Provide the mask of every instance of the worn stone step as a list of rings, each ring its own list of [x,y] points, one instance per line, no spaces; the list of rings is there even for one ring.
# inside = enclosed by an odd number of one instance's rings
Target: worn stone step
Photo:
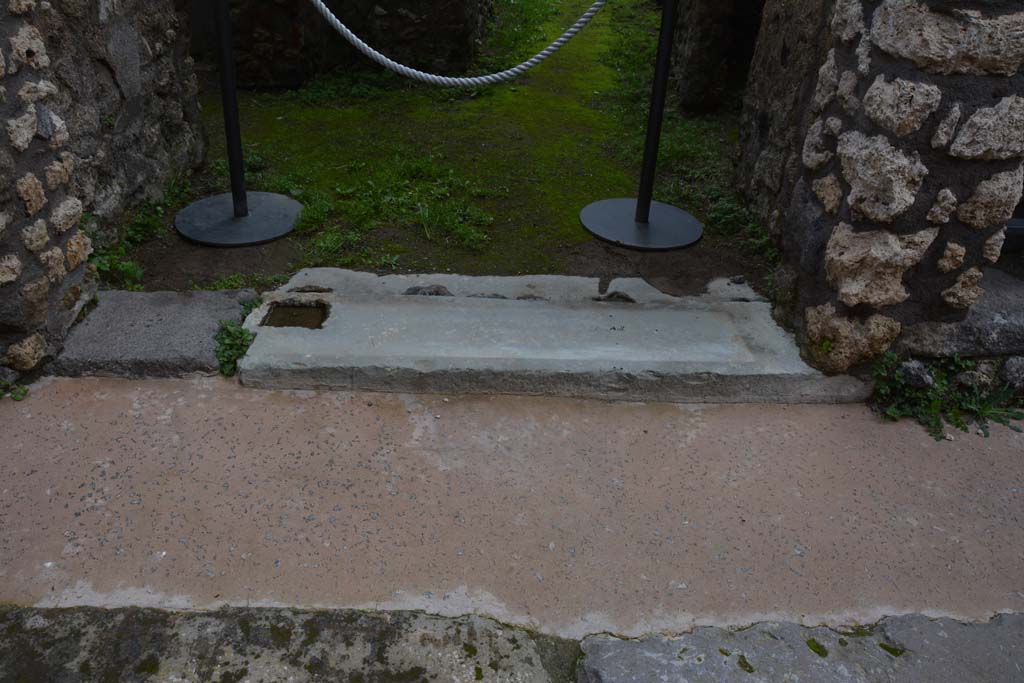
[[[250,315],[245,325],[258,336],[239,368],[243,385],[260,388],[308,388],[443,393],[499,393],[686,402],[776,402],[797,403],[859,401],[866,397],[869,387],[852,377],[825,377],[802,361],[792,337],[773,322],[769,304],[746,285],[723,280],[713,281],[704,296],[680,298],[665,295],[639,279],[614,279],[602,295],[598,279],[560,276],[485,278],[446,275],[386,276],[329,269],[300,271],[285,287],[266,296],[264,304]],[[269,316],[291,308],[319,307],[328,314],[319,329],[271,326]],[[436,295],[419,296],[406,293],[425,291]]]

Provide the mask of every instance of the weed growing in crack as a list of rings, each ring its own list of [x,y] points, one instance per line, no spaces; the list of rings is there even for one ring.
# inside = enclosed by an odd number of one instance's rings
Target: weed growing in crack
[[[0,380],[0,399],[8,397],[14,401],[19,402],[25,399],[29,393],[29,388],[23,385],[21,385],[4,380]]]
[[[254,334],[241,325],[245,318],[254,310],[262,304],[262,300],[257,298],[244,302],[242,306],[242,322],[230,321],[220,321],[218,331],[214,337],[217,344],[216,353],[220,373],[226,377],[233,377],[237,372],[237,365],[239,360],[244,357],[255,338]]]
[[[991,423],[1001,424],[1017,432],[1024,431],[1015,422],[1024,421],[1024,398],[1008,387],[997,383],[987,388],[979,386],[963,386],[956,378],[963,373],[974,371],[977,366],[975,362],[958,358],[935,360],[926,365],[931,382],[923,385],[910,383],[902,370],[902,358],[889,351],[878,361],[873,371],[876,382],[872,403],[886,420],[897,421],[906,418],[913,419],[926,428],[936,440],[944,440],[946,423],[965,433],[974,425],[984,436],[989,437]]]

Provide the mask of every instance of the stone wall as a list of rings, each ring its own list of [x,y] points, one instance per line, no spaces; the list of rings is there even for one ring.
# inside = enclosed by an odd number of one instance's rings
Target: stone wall
[[[232,17],[235,36],[235,54],[240,83],[249,87],[297,87],[314,75],[344,66],[366,67],[369,63],[333,31],[313,8],[309,0],[278,0],[256,3],[232,0]],[[372,46],[398,61],[424,70],[455,74],[468,65],[475,53],[493,5],[492,0],[408,0],[381,2],[374,0],[327,0],[327,4],[344,23]],[[192,0],[192,21],[195,28],[193,50],[199,58],[212,60],[216,44],[213,4],[205,0]]]
[[[714,110],[722,105],[727,95],[743,86],[758,37],[765,0],[678,0],[678,20],[675,38],[673,82],[680,102],[685,109],[698,112]]]
[[[86,262],[92,250],[90,238],[81,228],[83,214],[112,217],[134,203],[154,196],[169,178],[202,161],[203,148],[185,18],[170,0],[67,0],[57,3],[40,0],[0,0],[0,374],[31,372],[60,347],[64,334],[96,287],[95,273]]]
[[[768,0],[745,103],[739,180],[782,244],[784,264],[779,273],[780,313],[801,332],[810,356],[826,370],[843,371],[881,354],[916,325],[960,321],[985,290],[984,267],[999,260],[1006,224],[1024,191],[1024,8],[1015,0]]]

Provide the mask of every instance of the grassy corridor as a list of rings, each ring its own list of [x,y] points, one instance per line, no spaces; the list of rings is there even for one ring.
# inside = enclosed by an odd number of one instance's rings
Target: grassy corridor
[[[270,286],[301,266],[337,266],[382,271],[449,271],[470,274],[567,273],[595,275],[635,274],[652,268],[668,278],[690,260],[704,261],[700,273],[721,264],[719,275],[758,275],[771,254],[763,255],[756,225],[731,191],[729,152],[736,137],[738,114],[734,110],[711,118],[686,118],[673,112],[666,123],[658,198],[678,203],[708,222],[710,240],[685,254],[639,257],[596,243],[578,224],[579,209],[595,199],[635,195],[659,10],[644,0],[615,0],[563,50],[515,84],[473,91],[454,91],[413,84],[382,72],[356,72],[323,76],[295,93],[241,93],[242,122],[251,189],[281,192],[297,197],[307,207],[296,234],[275,244],[229,252],[202,250],[182,242],[169,230],[169,216],[187,199],[225,190],[227,183],[218,92],[204,93],[204,118],[211,142],[209,168],[177,191],[156,211],[164,218],[162,227],[131,241],[131,248],[99,254],[112,284],[158,288]],[[499,0],[494,25],[474,71],[481,73],[510,66],[533,53],[572,23],[587,5],[586,0]]]

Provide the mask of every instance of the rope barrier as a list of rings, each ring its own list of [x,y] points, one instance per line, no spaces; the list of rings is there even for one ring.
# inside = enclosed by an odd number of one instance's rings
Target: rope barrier
[[[429,84],[450,87],[477,87],[493,85],[513,80],[540,64],[564,46],[582,29],[587,26],[602,7],[606,4],[607,0],[596,0],[586,12],[564,33],[547,47],[532,58],[512,68],[499,72],[481,76],[467,77],[452,77],[433,74],[417,70],[394,61],[368,45],[338,19],[322,0],[311,0],[314,7],[333,28],[348,42],[361,53],[383,67],[405,77]]]

